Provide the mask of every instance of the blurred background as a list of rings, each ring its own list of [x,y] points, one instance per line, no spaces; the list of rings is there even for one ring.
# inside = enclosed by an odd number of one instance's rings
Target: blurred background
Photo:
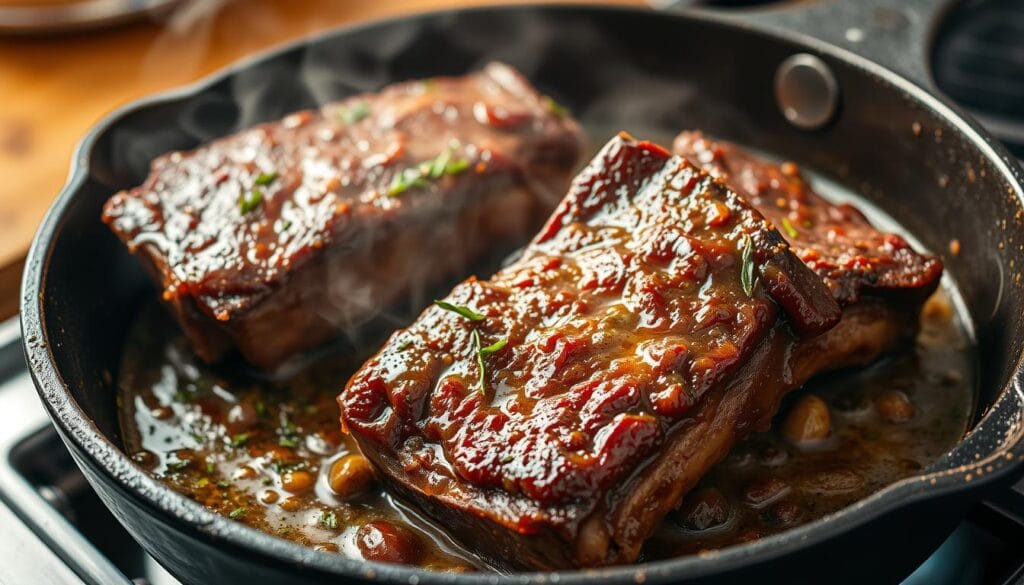
[[[22,260],[39,222],[65,180],[75,145],[98,120],[117,108],[146,95],[187,84],[250,54],[321,31],[359,21],[456,6],[521,3],[513,0],[0,0],[0,273],[0,319],[16,313]],[[1024,45],[1024,0],[949,0],[951,6],[929,51],[936,85],[970,111],[1019,158],[1024,158]],[[667,10],[694,7],[740,13],[745,10],[777,10],[812,2],[840,4],[843,0],[597,0],[601,3],[645,6]]]
[[[250,54],[323,30],[358,21],[454,6],[515,3],[495,0],[183,0],[0,0],[0,229],[0,318],[16,313],[22,261],[39,222],[65,180],[75,145],[94,123],[113,110],[145,95],[187,84]],[[603,0],[607,3],[643,5],[645,0]]]

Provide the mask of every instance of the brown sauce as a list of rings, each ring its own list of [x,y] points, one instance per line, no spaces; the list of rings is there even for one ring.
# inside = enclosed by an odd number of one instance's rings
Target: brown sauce
[[[387,529],[396,528],[403,544],[390,556],[379,557],[446,571],[486,570],[486,565],[447,538],[438,527],[396,501],[378,484],[345,501],[332,491],[328,478],[332,463],[356,450],[340,429],[335,396],[366,355],[338,346],[287,380],[264,380],[236,363],[210,369],[195,358],[173,320],[154,302],[139,312],[128,341],[119,374],[119,400],[125,446],[134,459],[174,489],[218,513],[274,535],[329,552],[357,558],[367,557],[359,540],[388,538]],[[924,468],[956,444],[967,430],[974,407],[974,348],[942,290],[926,305],[916,346],[862,370],[843,372],[817,378],[786,401],[770,432],[755,435],[742,442],[696,488],[645,547],[641,560],[663,559],[736,544],[803,524],[838,510]],[[828,438],[796,445],[783,437],[787,418],[802,398],[816,395],[828,406]],[[368,354],[377,344],[367,342],[364,348]]]

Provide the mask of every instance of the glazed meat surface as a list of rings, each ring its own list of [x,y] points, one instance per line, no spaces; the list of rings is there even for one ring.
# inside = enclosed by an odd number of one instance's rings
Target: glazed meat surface
[[[784,234],[798,257],[820,275],[841,306],[856,303],[862,295],[884,295],[890,298],[901,297],[910,301],[919,301],[933,292],[942,272],[942,264],[936,257],[918,254],[900,235],[881,232],[873,227],[859,210],[851,205],[830,203],[812,190],[801,175],[796,164],[788,162],[779,165],[767,164],[732,144],[713,140],[696,131],[680,133],[674,142],[674,152],[687,158],[740,193]]]
[[[483,255],[509,251],[533,233],[561,197],[582,154],[584,140],[577,124],[509,67],[493,63],[477,74],[396,84],[374,95],[362,95],[246,130],[190,152],[168,153],[153,162],[149,177],[140,187],[114,195],[104,207],[103,220],[147,266],[202,359],[215,362],[235,347],[254,365],[270,369],[293,355],[363,323],[403,299],[421,304],[426,290],[460,274]]]
[[[840,318],[840,309],[820,279],[795,258],[770,224],[727,187],[690,163],[654,145],[621,136],[612,140],[574,183],[564,201],[520,259],[486,281],[471,279],[456,287],[441,306],[429,307],[411,327],[398,333],[351,380],[339,398],[343,423],[394,490],[423,507],[466,543],[498,563],[517,568],[548,569],[630,562],[665,512],[743,435],[768,423],[782,395],[810,375],[791,364],[801,340],[831,329]],[[837,350],[839,362],[861,352],[859,348]]]

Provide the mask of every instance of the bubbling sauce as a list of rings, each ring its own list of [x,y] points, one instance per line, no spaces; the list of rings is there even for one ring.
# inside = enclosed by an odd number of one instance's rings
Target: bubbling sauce
[[[215,512],[268,533],[334,554],[410,564],[441,571],[489,570],[486,563],[448,538],[442,528],[400,503],[359,467],[363,462],[353,441],[341,432],[335,397],[347,380],[384,337],[360,344],[361,351],[339,344],[290,377],[277,380],[266,379],[237,362],[209,368],[194,357],[175,322],[154,301],[139,311],[126,345],[118,378],[120,411],[125,447],[135,461],[164,483]],[[926,304],[916,346],[864,369],[821,376],[787,399],[769,432],[748,437],[694,489],[647,544],[640,560],[664,559],[737,544],[803,524],[840,509],[924,468],[954,446],[967,431],[974,408],[975,369],[970,341],[946,294],[941,290]],[[801,432],[823,437],[816,440],[795,440]],[[338,481],[342,470],[350,481]]]

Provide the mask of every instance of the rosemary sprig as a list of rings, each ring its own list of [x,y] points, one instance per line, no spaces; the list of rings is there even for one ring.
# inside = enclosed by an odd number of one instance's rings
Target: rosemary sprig
[[[751,298],[753,291],[756,284],[754,274],[753,243],[749,234],[744,234],[744,247],[741,258],[742,263],[741,270],[741,284],[746,295]]]

